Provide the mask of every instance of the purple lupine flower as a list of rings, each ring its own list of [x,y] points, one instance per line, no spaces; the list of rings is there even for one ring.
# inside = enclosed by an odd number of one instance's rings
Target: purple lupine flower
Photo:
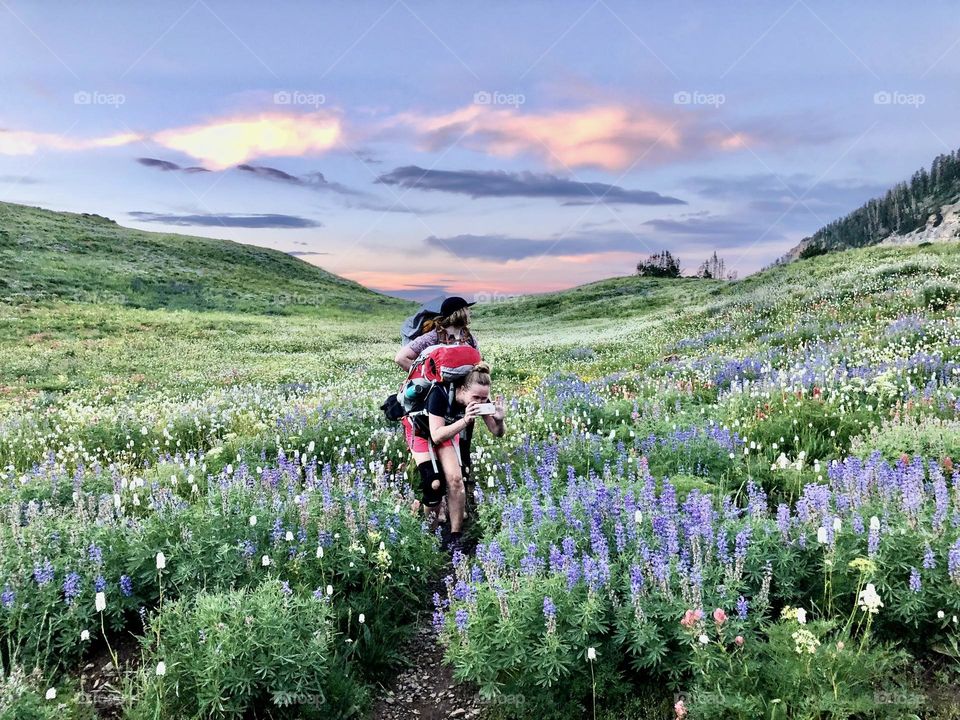
[[[922,567],[925,569],[934,569],[936,566],[935,554],[928,542],[925,547]]]
[[[128,575],[124,574],[120,576],[119,584],[122,595],[126,597],[131,597],[133,591],[132,582],[131,578]]]
[[[476,598],[476,590],[468,584],[461,580],[456,583],[452,594],[455,599],[461,601],[474,602]]]
[[[749,607],[748,602],[744,596],[740,595],[737,601],[736,605],[738,617],[739,619],[744,620],[747,618],[748,612]]]
[[[960,538],[951,546],[948,555],[948,574],[955,583],[960,584]]]
[[[653,574],[655,578],[662,586],[666,587],[669,583],[670,565],[669,560],[665,557],[664,553],[658,550],[652,555],[650,560]]]
[[[945,479],[936,464],[932,463],[931,474],[934,480],[933,484],[935,503],[935,510],[932,522],[934,529],[941,530],[947,517],[949,509],[949,493]]]
[[[253,542],[249,540],[245,540],[243,544],[242,556],[245,558],[251,558],[256,552],[256,547]]]
[[[737,560],[743,560],[746,558],[751,532],[751,528],[748,526],[742,529],[736,536],[735,541],[735,546],[734,555]]]
[[[476,583],[482,583],[484,576],[484,572],[482,568],[476,564],[471,567],[471,582]]]
[[[281,590],[285,596],[290,596],[293,592],[289,585],[289,581],[283,580],[281,583]]]
[[[43,566],[35,566],[33,573],[35,580],[38,585],[42,586],[53,580],[54,574],[54,569],[49,559],[45,558]]]
[[[95,578],[94,585],[95,592],[99,592],[104,591],[107,585],[107,581],[105,579],[102,575],[99,575]]]
[[[544,615],[547,620],[555,619],[556,615],[556,607],[551,597],[549,596],[545,596],[543,602],[543,611]]]
[[[560,550],[555,544],[551,544],[549,554],[549,567],[551,573],[556,573],[560,571],[562,567],[564,557]]]
[[[591,590],[597,591],[603,588],[609,580],[610,574],[609,567],[606,561],[603,557],[594,558],[585,554],[583,561],[583,574]]]
[[[488,545],[486,557],[491,562],[499,569],[503,569],[505,565],[505,556],[498,542],[494,540]]]
[[[81,578],[79,574],[71,571],[67,575],[62,586],[65,598],[68,605],[73,603],[74,599],[81,593]]]
[[[457,628],[461,634],[465,634],[469,620],[469,614],[467,610],[463,608],[458,608],[455,614],[455,622]]]
[[[748,511],[751,517],[758,518],[765,517],[767,512],[767,497],[762,488],[757,486],[750,480],[747,487],[748,493]]]
[[[724,564],[728,563],[730,559],[726,528],[721,528],[717,530],[716,540],[717,556],[720,562]]]
[[[872,558],[876,556],[879,548],[880,536],[880,532],[879,528],[871,528],[868,535],[868,557]]]
[[[777,525],[784,539],[788,538],[791,522],[791,514],[789,505],[780,502],[777,509]]]
[[[312,594],[315,600],[322,601],[325,599],[325,592],[323,586],[318,586],[313,592]]]
[[[631,592],[634,599],[638,596],[644,585],[644,580],[641,567],[635,564],[630,567],[630,574]]]
[[[286,535],[280,518],[276,518],[273,524],[270,535],[272,543],[275,544],[279,543],[282,538]]]
[[[443,611],[439,610],[435,610],[432,615],[432,625],[434,630],[438,635],[442,632],[444,625],[445,619],[445,615]]]
[[[3,592],[0,595],[0,604],[2,604],[4,608],[10,608],[14,604],[15,598],[15,594],[13,590],[7,585],[6,585]]]
[[[522,573],[527,576],[532,576],[536,574],[543,565],[543,560],[537,557],[537,545],[530,543],[527,547],[526,553],[520,563]]]
[[[921,588],[921,580],[919,571],[915,567],[911,567],[909,582],[909,586],[911,591],[915,593],[920,592]]]
[[[94,543],[91,543],[88,548],[88,557],[91,562],[99,568],[102,564],[102,549]]]

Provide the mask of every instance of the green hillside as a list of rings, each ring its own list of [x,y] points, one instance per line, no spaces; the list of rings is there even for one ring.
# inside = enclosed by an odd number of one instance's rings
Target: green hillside
[[[322,314],[406,309],[413,304],[380,294],[285,253],[226,240],[141,231],[124,227],[98,215],[65,213],[0,202],[0,298],[7,302],[58,299],[156,309],[219,310],[279,314]]]

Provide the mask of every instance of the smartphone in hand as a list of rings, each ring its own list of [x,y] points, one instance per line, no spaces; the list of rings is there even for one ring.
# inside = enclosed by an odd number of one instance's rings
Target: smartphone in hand
[[[478,403],[477,408],[477,414],[482,415],[493,415],[496,411],[496,407],[494,403],[486,402],[488,403]]]

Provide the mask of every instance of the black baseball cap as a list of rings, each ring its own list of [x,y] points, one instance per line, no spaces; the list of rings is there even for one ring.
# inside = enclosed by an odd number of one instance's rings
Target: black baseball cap
[[[448,317],[457,311],[463,308],[473,306],[476,302],[467,302],[464,298],[457,296],[452,296],[446,298],[443,302],[440,309],[440,315],[443,317]]]

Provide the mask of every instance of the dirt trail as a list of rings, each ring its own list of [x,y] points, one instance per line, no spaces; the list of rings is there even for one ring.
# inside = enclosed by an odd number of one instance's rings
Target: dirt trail
[[[420,720],[473,719],[482,720],[484,705],[477,692],[477,688],[471,684],[458,684],[453,679],[451,669],[443,663],[443,651],[437,640],[432,624],[432,613],[426,613],[420,625],[403,649],[403,655],[411,661],[411,667],[401,670],[375,701],[371,715],[372,720]],[[435,590],[442,597],[446,597],[446,586],[442,581],[437,583]],[[474,551],[473,543],[469,543],[463,549],[471,557]],[[453,574],[453,568],[449,561],[442,575]]]

